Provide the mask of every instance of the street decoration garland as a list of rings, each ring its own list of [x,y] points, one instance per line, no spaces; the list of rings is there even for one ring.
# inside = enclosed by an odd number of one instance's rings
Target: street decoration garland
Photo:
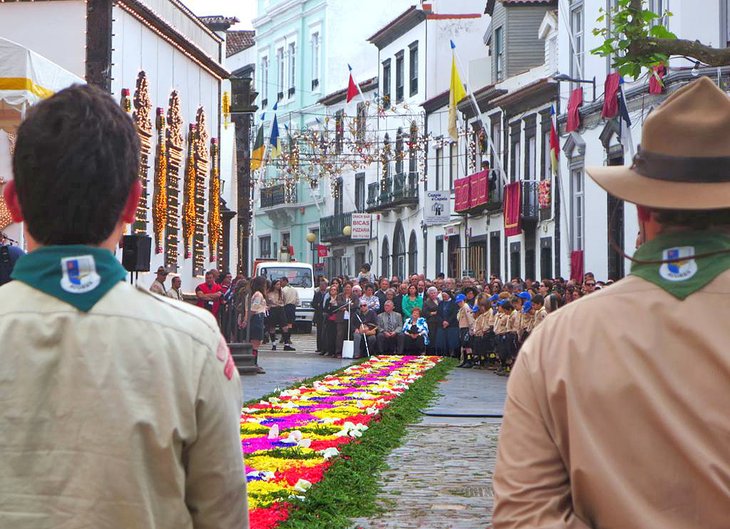
[[[551,194],[551,181],[547,179],[539,182],[538,187],[538,204],[541,209],[545,209],[550,208]]]
[[[133,226],[133,233],[145,235],[147,230],[148,185],[149,158],[152,146],[153,127],[151,119],[152,105],[149,92],[149,87],[146,72],[140,71],[138,75],[133,101],[134,110],[132,117],[136,127],[141,144],[139,177],[142,187],[142,191]]]
[[[167,158],[167,235],[165,241],[165,265],[168,270],[177,271],[178,261],[180,200],[179,195],[179,177],[180,169],[183,165],[184,153],[183,122],[179,95],[177,91],[173,91],[170,96],[167,117],[167,134],[166,138]]]
[[[159,254],[163,252],[163,243],[167,219],[168,208],[167,185],[167,163],[166,132],[167,128],[164,110],[163,108],[157,108],[156,113],[156,127],[158,136],[155,172],[153,207],[153,226],[155,241],[155,253]]]
[[[196,193],[196,169],[194,155],[194,146],[196,133],[194,124],[190,124],[189,127],[187,147],[187,158],[184,182],[183,232],[185,257],[187,259],[192,256],[192,246],[196,223],[196,208],[195,203]]]
[[[207,129],[207,122],[204,107],[199,107],[196,114],[196,121],[194,145],[195,170],[196,176],[195,199],[195,222],[193,238],[193,273],[197,276],[202,276],[205,268],[205,261],[204,242],[205,232],[206,178],[208,174],[210,161],[209,142],[209,135]]]
[[[219,157],[219,148],[217,138],[211,140],[210,156],[211,166],[209,200],[208,223],[209,251],[211,263],[217,260],[218,252],[223,230],[221,214],[221,181],[218,167]]]
[[[310,385],[283,391],[276,396],[243,408],[241,419],[241,440],[245,459],[251,529],[273,529],[286,520],[295,504],[305,499],[308,490],[322,479],[343,446],[361,437],[368,427],[389,404],[442,360],[438,357],[414,356],[381,356],[348,368],[336,375],[330,375]]]

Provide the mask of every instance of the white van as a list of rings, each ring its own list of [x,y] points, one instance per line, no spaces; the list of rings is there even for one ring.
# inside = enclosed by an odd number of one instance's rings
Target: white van
[[[257,260],[254,266],[254,275],[261,275],[272,281],[284,277],[288,279],[290,286],[296,289],[299,297],[299,304],[296,309],[296,326],[307,333],[311,333],[314,313],[312,302],[315,291],[313,268],[311,264],[298,262],[284,262]]]

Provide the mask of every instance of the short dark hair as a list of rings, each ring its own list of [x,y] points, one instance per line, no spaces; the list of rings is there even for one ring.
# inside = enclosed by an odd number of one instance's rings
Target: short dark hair
[[[544,298],[542,295],[538,294],[537,294],[533,296],[532,300],[531,300],[533,304],[538,304],[543,305],[544,303]]]
[[[100,244],[111,236],[119,220],[132,188],[139,175],[140,153],[140,141],[131,119],[111,97],[100,89],[84,85],[76,85],[59,92],[31,109],[18,130],[13,166],[16,190],[28,231],[35,240],[43,245]]]

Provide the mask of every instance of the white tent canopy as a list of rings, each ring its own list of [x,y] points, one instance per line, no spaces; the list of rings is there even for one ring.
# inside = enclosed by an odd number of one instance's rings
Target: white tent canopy
[[[56,92],[73,84],[85,84],[85,81],[42,56],[12,41],[0,37],[0,103],[21,110],[25,107],[32,105],[52,95]]]

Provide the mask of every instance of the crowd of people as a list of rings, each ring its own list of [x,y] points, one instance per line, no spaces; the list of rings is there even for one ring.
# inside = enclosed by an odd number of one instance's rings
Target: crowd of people
[[[345,342],[352,341],[355,357],[377,354],[429,354],[459,358],[463,368],[484,368],[494,370],[501,375],[508,375],[522,343],[547,314],[592,292],[607,287],[613,283],[597,281],[593,273],[587,273],[580,282],[559,277],[541,280],[514,278],[506,283],[492,275],[488,282],[466,277],[458,280],[439,274],[433,281],[418,273],[402,280],[397,276],[376,278],[366,263],[356,277],[317,277],[318,288],[312,301],[316,334],[316,352],[323,356],[342,357]],[[283,278],[247,277],[210,270],[196,290],[197,305],[211,312],[217,318],[224,336],[230,342],[251,341],[255,350],[267,344],[274,350],[295,351],[291,338],[298,299],[297,291]],[[181,299],[180,280],[174,275],[170,289],[164,287],[168,272],[161,267],[151,288],[155,293]]]

